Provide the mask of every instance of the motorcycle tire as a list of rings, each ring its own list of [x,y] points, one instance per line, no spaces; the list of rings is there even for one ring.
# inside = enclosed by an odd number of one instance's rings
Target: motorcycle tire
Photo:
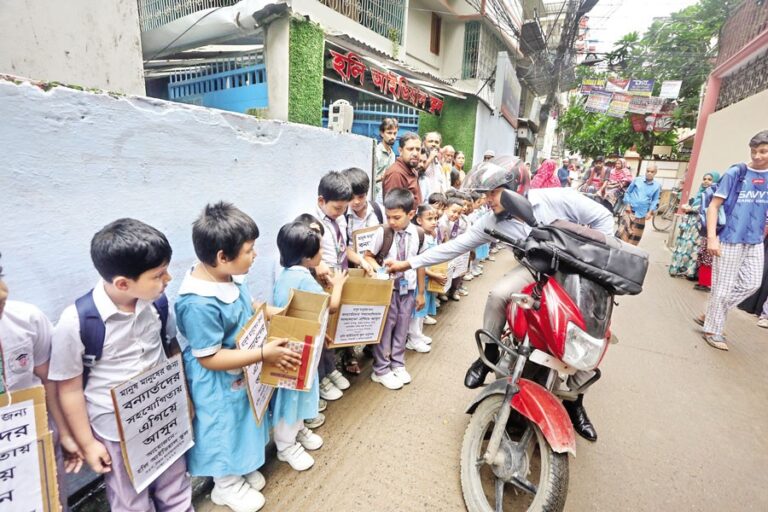
[[[490,434],[497,412],[502,405],[503,395],[492,395],[481,402],[472,415],[464,435],[461,452],[461,482],[464,499],[468,512],[495,512],[496,508],[491,503],[483,487],[483,479],[477,461],[482,456],[481,445]],[[560,512],[564,509],[568,487],[568,454],[555,453],[537,426],[531,422],[527,422],[535,431],[535,441],[539,447],[541,469],[539,476],[537,492],[527,512]],[[504,488],[507,493],[514,492],[512,484],[507,483]]]

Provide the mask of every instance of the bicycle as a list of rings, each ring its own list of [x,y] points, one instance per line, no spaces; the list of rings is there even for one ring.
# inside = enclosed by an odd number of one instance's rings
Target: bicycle
[[[661,232],[668,232],[672,225],[673,225],[674,217],[679,207],[682,189],[673,188],[671,192],[667,203],[659,207],[652,219],[652,223],[654,230]]]

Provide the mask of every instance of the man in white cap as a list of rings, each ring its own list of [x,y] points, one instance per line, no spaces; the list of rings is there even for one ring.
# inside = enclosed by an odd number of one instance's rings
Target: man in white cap
[[[495,156],[495,152],[492,150],[486,150],[483,155],[483,161],[488,161],[494,158]]]

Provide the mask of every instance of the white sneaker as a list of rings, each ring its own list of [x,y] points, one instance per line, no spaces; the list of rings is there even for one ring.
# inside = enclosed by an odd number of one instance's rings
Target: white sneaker
[[[431,345],[432,343],[432,338],[421,333],[421,340],[427,345]]]
[[[468,296],[469,294],[469,290],[463,289],[464,288],[460,289],[459,288],[458,293],[462,296]]]
[[[434,318],[430,316],[426,316],[424,319],[424,324],[427,325],[433,325],[437,324],[437,320]]]
[[[442,295],[438,295],[438,308],[440,302],[447,302],[449,299],[447,295],[445,294],[440,294]]]
[[[483,273],[483,271],[479,269],[477,269],[472,271],[472,275],[475,277],[478,277],[482,275]]]
[[[402,381],[395,376],[390,370],[388,372],[380,376],[374,373],[371,374],[371,380],[381,384],[385,387],[391,390],[397,390],[402,389],[403,385]]]
[[[486,259],[491,262],[497,261],[495,260],[497,259],[493,256],[488,255],[490,256]],[[492,254],[495,254],[499,251],[492,251]]]
[[[276,452],[278,460],[286,462],[296,471],[304,471],[312,467],[314,463],[313,457],[307,453],[302,445],[297,442],[297,443],[284,450]]]
[[[768,318],[761,318],[758,320],[756,325],[762,328],[768,328]]]
[[[325,414],[319,413],[315,418],[304,420],[304,426],[310,429],[315,429],[321,427],[325,422]]]
[[[241,483],[222,488],[215,484],[211,494],[211,500],[214,504],[228,507],[235,512],[256,512],[264,506],[265,502],[264,496],[258,491],[252,488],[245,480]]]
[[[427,353],[431,351],[431,347],[422,340],[420,339],[413,339],[409,338],[406,344],[406,348],[420,353]]]
[[[350,388],[350,383],[342,374],[339,370],[335,370],[327,376],[336,387],[340,390],[346,390]]]
[[[320,381],[320,387],[319,392],[320,396],[323,400],[330,401],[334,401],[339,399],[343,396],[343,392],[335,386],[331,380],[327,376]]]
[[[305,426],[298,432],[297,437],[297,441],[307,450],[312,451],[317,450],[322,447],[323,443],[323,439],[318,435],[314,433],[310,429]]]
[[[399,367],[392,370],[392,373],[401,381],[404,386],[412,382],[411,376],[404,367]]]
[[[318,410],[318,412],[324,412],[327,408],[327,401],[322,399],[319,399]]]
[[[266,481],[264,477],[260,472],[257,470],[243,476],[247,484],[253,489],[257,491],[261,491],[266,485]]]
[[[442,301],[440,299],[436,299],[435,304],[436,308],[440,308],[441,306]]]
[[[468,273],[464,275],[463,278],[464,281],[469,281],[473,280],[474,276],[473,277],[472,273]]]

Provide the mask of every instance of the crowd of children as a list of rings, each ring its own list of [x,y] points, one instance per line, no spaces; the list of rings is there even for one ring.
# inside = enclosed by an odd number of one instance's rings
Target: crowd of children
[[[93,289],[64,310],[55,328],[35,306],[9,301],[0,268],[0,340],[2,344],[5,384],[11,390],[44,384],[53,431],[58,435],[59,473],[79,470],[83,461],[104,477],[110,508],[123,511],[192,511],[191,476],[213,477],[212,501],[238,512],[253,512],[263,507],[265,478],[260,473],[271,431],[279,459],[301,472],[315,463],[308,451],[320,449],[324,440],[311,430],[323,424],[327,401],[340,399],[351,384],[337,366],[350,375],[359,374],[364,350],[323,348],[314,382],[309,392],[278,388],[270,400],[268,421],[256,422],[245,387],[243,368],[264,361],[287,370],[299,365],[300,357],[286,346],[287,340],[271,340],[260,350],[241,350],[235,341],[239,332],[254,314],[255,305],[244,279],[256,257],[255,244],[260,232],[255,221],[235,206],[224,203],[208,204],[193,225],[192,242],[198,262],[186,271],[172,308],[163,294],[171,278],[168,269],[173,251],[163,232],[134,219],[117,219],[93,235],[90,257],[101,278]],[[338,309],[349,266],[361,267],[370,277],[387,278],[383,268],[387,260],[404,260],[457,236],[488,213],[483,196],[451,189],[445,194],[433,193],[424,204],[415,204],[413,193],[405,189],[389,190],[382,205],[369,200],[370,179],[364,171],[354,168],[326,174],[319,182],[317,208],[284,225],[276,236],[282,270],[275,282],[268,314],[287,304],[292,289],[315,293],[330,293],[329,313]],[[194,446],[160,474],[148,488],[137,494],[122,457],[117,420],[110,390],[181,352],[193,411]],[[406,367],[406,350],[428,353],[433,340],[424,333],[424,325],[435,325],[440,304],[469,294],[462,282],[483,274],[483,262],[491,258],[487,247],[467,256],[460,268],[411,270],[393,275],[393,291],[381,341],[372,347],[372,380],[394,391],[412,382]],[[356,231],[378,226],[370,246],[357,252],[354,242]],[[441,289],[442,293],[427,290],[429,282]],[[92,330],[94,317],[100,327]]]

